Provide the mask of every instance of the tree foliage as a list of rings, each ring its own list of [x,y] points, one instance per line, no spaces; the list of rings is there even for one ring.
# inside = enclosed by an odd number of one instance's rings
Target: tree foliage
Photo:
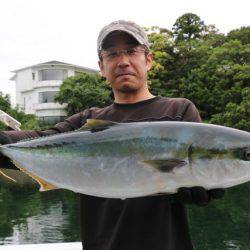
[[[111,90],[108,86],[104,79],[98,74],[92,74],[83,73],[76,76],[67,78],[60,87],[60,91],[58,95],[55,100],[62,104],[67,103],[66,111],[68,115],[72,115],[78,112],[82,111],[87,108],[95,106],[102,107],[111,103]]]
[[[179,17],[173,27],[173,32],[162,32],[163,29],[159,27],[153,27],[148,29],[151,46],[155,61],[149,77],[151,91],[155,94],[171,97],[184,97],[193,101],[198,108],[202,117],[206,121],[246,130],[250,131],[249,117],[250,67],[249,63],[250,57],[250,42],[249,33],[250,27],[242,27],[241,29],[233,30],[226,35],[219,33],[218,29],[213,25],[207,25],[195,14],[189,13]]]
[[[242,27],[239,29],[233,30],[229,32],[227,36],[228,40],[236,40],[240,41],[243,45],[248,44],[250,43],[250,28],[249,26],[247,27]]]
[[[195,14],[191,13],[186,13],[177,19],[173,27],[173,33],[175,38],[177,42],[182,41],[187,41],[191,39],[194,39],[199,38],[202,36],[202,32],[205,30],[205,26],[203,21],[200,18],[200,17]]]
[[[38,129],[36,130],[44,129],[48,127],[48,125],[38,120],[34,115],[26,114],[18,107],[12,108],[11,105],[10,100],[10,96],[8,95],[4,95],[1,91],[0,94],[0,110],[4,111],[5,112],[17,120],[21,123],[21,129],[24,130],[31,130]],[[7,130],[8,130],[8,128],[4,123],[0,121],[0,131]]]
[[[250,130],[249,117],[250,67],[249,63],[250,57],[250,27],[243,27],[231,31],[226,35],[219,32],[215,25],[207,24],[198,16],[192,13],[187,13],[178,18],[171,29],[163,28],[155,26],[147,29],[152,52],[154,56],[153,68],[149,73],[148,79],[150,90],[154,95],[158,95],[170,97],[184,97],[193,101],[199,110],[204,121],[220,124],[246,130]],[[67,103],[66,114],[71,115],[90,107],[95,106],[102,107],[112,102],[111,90],[103,78],[96,74],[82,74],[66,79],[61,86],[59,96],[55,99],[60,103]]]

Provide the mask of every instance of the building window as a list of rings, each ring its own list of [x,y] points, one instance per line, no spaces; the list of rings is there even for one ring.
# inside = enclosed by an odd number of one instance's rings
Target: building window
[[[39,117],[40,120],[47,124],[54,124],[65,120],[66,117],[64,116],[46,116],[42,117]]]
[[[32,76],[32,80],[35,80],[35,73],[33,71]]]
[[[39,92],[39,103],[52,103],[56,102],[54,100],[55,96],[60,92],[58,91],[48,91],[46,92]]]
[[[39,81],[58,80],[64,80],[68,77],[68,73],[67,70],[57,69],[43,69],[45,70],[40,70],[39,73]]]

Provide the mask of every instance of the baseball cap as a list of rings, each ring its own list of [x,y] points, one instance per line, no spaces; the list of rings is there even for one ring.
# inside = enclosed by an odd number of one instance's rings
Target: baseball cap
[[[106,37],[110,34],[115,31],[122,31],[127,33],[137,40],[139,44],[144,45],[149,49],[149,43],[146,32],[140,26],[133,22],[129,21],[122,20],[118,20],[113,22],[108,25],[103,27],[103,28],[100,32],[97,41],[97,45],[98,55],[103,48],[103,44]]]

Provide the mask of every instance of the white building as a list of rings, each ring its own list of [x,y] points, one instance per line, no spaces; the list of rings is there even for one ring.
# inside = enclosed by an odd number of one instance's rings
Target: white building
[[[70,64],[57,61],[51,61],[43,63],[34,65],[16,70],[12,71],[15,75],[10,79],[16,81],[16,104],[27,114],[35,114],[38,118],[48,122],[57,122],[63,119],[66,114],[64,110],[66,104],[62,105],[54,102],[55,95],[59,92],[60,86],[64,80],[68,77],[84,72],[89,73],[96,73],[99,71],[92,69],[88,68]]]

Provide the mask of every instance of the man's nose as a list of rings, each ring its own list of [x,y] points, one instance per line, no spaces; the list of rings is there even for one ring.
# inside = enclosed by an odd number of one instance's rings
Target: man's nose
[[[123,52],[119,54],[118,63],[117,65],[120,67],[126,67],[130,65],[130,62],[129,57],[125,52],[124,54]]]

